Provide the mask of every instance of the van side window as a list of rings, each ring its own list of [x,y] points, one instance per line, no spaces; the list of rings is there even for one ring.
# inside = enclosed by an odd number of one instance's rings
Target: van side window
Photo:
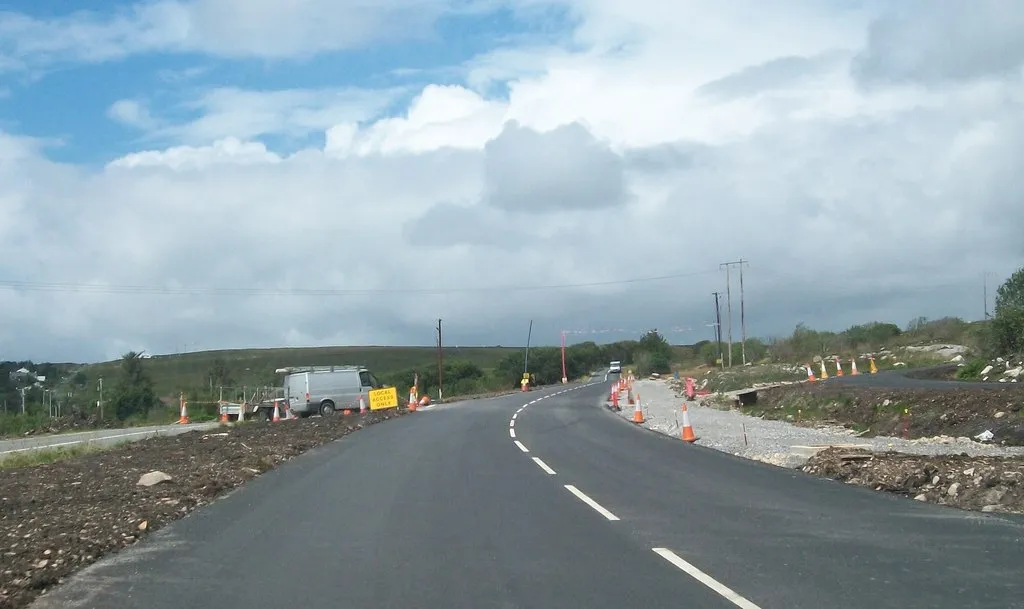
[[[366,387],[373,387],[372,378],[368,371],[361,371],[359,372],[361,386]]]

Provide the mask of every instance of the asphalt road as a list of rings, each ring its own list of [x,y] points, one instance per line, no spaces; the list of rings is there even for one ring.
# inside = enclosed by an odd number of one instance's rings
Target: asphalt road
[[[875,374],[861,374],[854,376],[848,374],[841,377],[833,376],[822,382],[829,383],[840,383],[855,386],[895,389],[1012,389],[1024,391],[1024,387],[1019,383],[1009,383],[965,381],[925,378],[918,378],[912,375],[932,370],[932,368],[905,370],[891,370],[881,371]],[[946,365],[938,368],[946,368]]]
[[[0,441],[0,460],[10,456],[26,452],[49,449],[68,448],[85,445],[101,447],[114,445],[124,442],[131,442],[157,436],[175,435],[195,430],[203,430],[218,427],[218,422],[184,425],[177,424],[91,431],[59,434],[48,434]]]
[[[467,403],[443,405],[364,430],[288,462],[211,505],[151,536],[145,543],[94,566],[37,601],[36,607],[179,608],[259,609],[264,607],[569,608],[683,607],[706,608],[1000,608],[1024,607],[1024,519],[970,513],[891,497],[738,458],[636,428],[599,407],[607,382],[544,398],[560,388]]]

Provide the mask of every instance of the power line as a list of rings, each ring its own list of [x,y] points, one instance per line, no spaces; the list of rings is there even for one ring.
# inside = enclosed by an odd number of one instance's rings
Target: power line
[[[714,273],[709,270],[659,276],[595,282],[537,285],[448,288],[379,288],[357,289],[305,289],[222,287],[136,285],[22,281],[0,281],[0,289],[39,292],[66,292],[108,294],[204,295],[223,296],[348,296],[382,294],[406,295],[411,294],[437,295],[467,293],[524,292],[625,285],[687,278]]]

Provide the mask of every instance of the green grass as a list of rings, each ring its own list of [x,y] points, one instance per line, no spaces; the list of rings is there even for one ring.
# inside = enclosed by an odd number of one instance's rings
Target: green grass
[[[50,449],[44,449],[33,451],[27,451],[0,458],[0,470],[35,466],[45,464],[53,463],[85,455],[116,448],[125,445],[123,443],[105,446],[90,445],[86,444]]]

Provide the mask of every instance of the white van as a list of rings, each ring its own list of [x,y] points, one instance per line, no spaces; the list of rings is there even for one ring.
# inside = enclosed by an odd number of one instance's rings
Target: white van
[[[621,373],[621,361],[612,361],[609,368],[608,373]]]
[[[288,407],[296,416],[307,417],[314,414],[328,416],[339,410],[358,410],[360,394],[368,402],[367,392],[383,386],[367,368],[359,366],[314,366],[311,367],[282,369],[286,374],[283,385]]]

